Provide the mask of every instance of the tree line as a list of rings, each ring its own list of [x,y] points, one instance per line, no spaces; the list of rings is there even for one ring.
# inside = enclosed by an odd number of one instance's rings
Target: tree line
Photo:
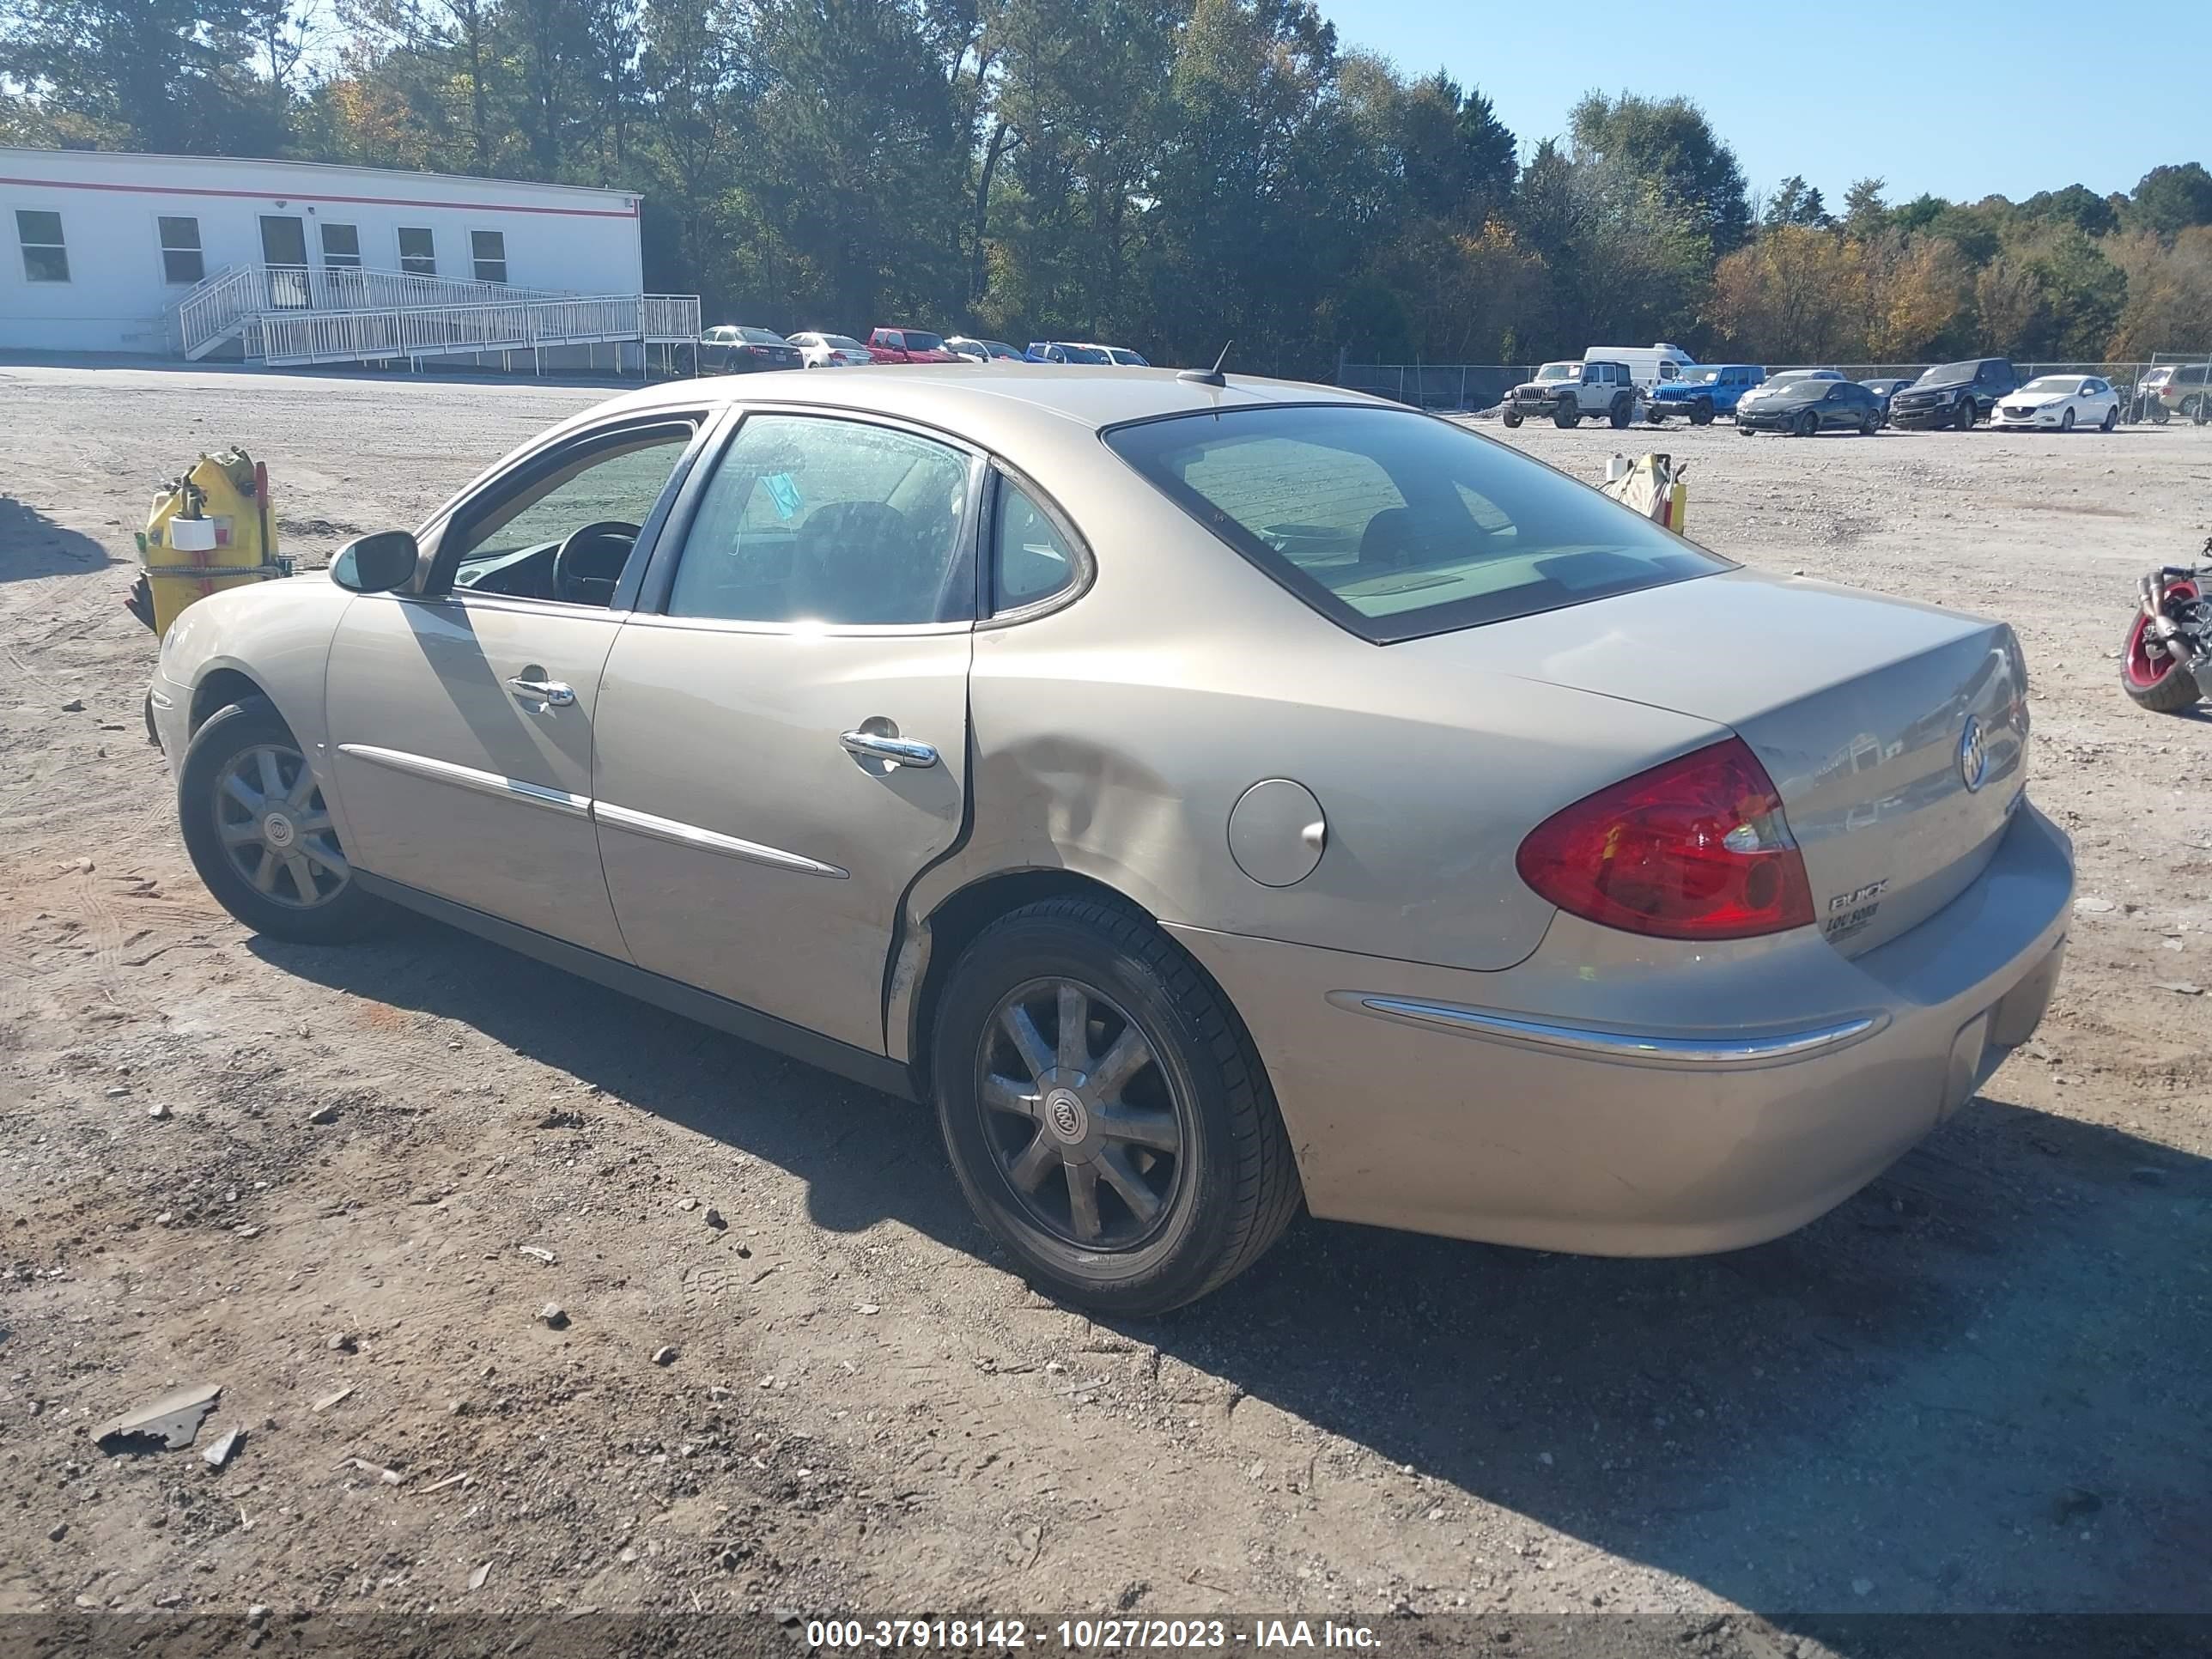
[[[1334,361],[1525,362],[1602,342],[1678,341],[1707,357],[1899,362],[2000,351],[2023,359],[2120,359],[2212,344],[2212,176],[2197,161],[2153,168],[2131,191],[2101,197],[2075,184],[2026,199],[1888,201],[1881,179],[1854,182],[1837,212],[1799,177],[1754,191],[1734,152],[1689,99],[1591,92],[1565,112],[1562,131],[1523,143],[1475,87],[1345,49],[1311,0],[0,0],[0,143],[274,156],[598,185],[642,193],[648,286],[702,295],[708,319],[849,331],[898,320],[1015,340],[1058,336],[1127,342],[1164,361],[1209,360],[1231,337],[1246,368],[1323,375]]]

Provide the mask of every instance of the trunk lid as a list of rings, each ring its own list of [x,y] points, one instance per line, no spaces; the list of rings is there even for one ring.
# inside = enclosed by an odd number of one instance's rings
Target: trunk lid
[[[1775,783],[1810,877],[1819,924],[1838,949],[1853,956],[1898,936],[1953,900],[1983,871],[2023,795],[2028,732],[2024,662],[2007,625],[1847,588],[1738,570],[1393,647],[1394,651],[1461,650],[1479,641],[1484,666],[1728,725],[1751,746]]]

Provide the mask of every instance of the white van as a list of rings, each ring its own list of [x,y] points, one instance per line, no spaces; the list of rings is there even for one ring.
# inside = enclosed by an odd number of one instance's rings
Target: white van
[[[1648,392],[1662,381],[1682,380],[1688,370],[1698,366],[1693,356],[1682,348],[1665,343],[1656,343],[1650,347],[1593,346],[1586,350],[1584,362],[1605,361],[1626,363],[1636,382]]]

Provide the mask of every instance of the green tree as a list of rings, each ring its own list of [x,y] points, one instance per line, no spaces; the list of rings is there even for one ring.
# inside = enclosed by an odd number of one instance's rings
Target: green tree
[[[1750,231],[1751,217],[1744,177],[1733,150],[1717,136],[1702,109],[1685,96],[1655,99],[1625,92],[1613,98],[1592,90],[1570,112],[1570,127],[1577,155],[1614,163],[1692,213],[1695,229],[1705,235],[1716,255],[1741,245]]]
[[[2139,181],[2133,192],[2126,217],[2131,228],[2147,229],[2160,235],[2170,235],[2190,226],[2212,224],[2212,176],[2201,162],[2155,167]]]

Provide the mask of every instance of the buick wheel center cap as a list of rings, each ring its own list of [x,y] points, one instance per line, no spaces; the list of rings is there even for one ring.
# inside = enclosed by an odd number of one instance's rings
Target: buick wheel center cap
[[[1055,1139],[1064,1144],[1072,1146],[1079,1144],[1085,1139],[1088,1129],[1088,1115],[1081,1099],[1073,1090],[1059,1086],[1049,1091],[1042,1100],[1043,1121]]]
[[[263,819],[262,830],[264,838],[271,848],[280,849],[289,848],[294,844],[297,833],[295,827],[289,817],[279,812],[270,812]]]

